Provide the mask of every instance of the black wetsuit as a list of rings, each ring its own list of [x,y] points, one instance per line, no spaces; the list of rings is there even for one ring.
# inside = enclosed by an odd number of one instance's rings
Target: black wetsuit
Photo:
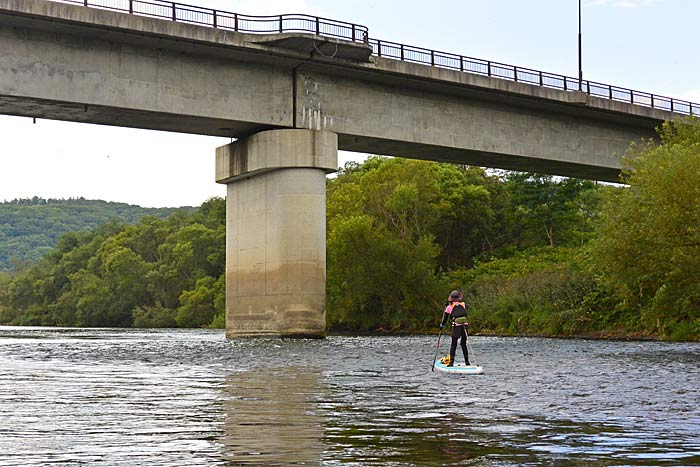
[[[450,356],[450,362],[449,366],[453,365],[455,361],[456,351],[458,340],[462,349],[466,365],[469,365],[468,351],[466,342],[467,340],[467,324],[459,324],[454,322],[459,316],[453,316],[453,309],[456,315],[466,316],[466,305],[462,302],[455,302],[447,306],[444,313],[441,326],[444,326],[449,317],[452,322]]]

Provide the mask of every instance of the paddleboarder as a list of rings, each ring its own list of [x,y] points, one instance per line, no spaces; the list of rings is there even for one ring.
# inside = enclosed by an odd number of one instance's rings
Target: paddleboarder
[[[468,325],[467,318],[467,308],[466,304],[463,300],[463,296],[461,292],[457,290],[453,290],[450,294],[444,311],[442,320],[440,326],[441,330],[450,318],[452,326],[451,336],[450,359],[446,366],[451,367],[454,365],[458,340],[462,349],[466,365],[470,365],[468,356],[467,343],[467,329]]]

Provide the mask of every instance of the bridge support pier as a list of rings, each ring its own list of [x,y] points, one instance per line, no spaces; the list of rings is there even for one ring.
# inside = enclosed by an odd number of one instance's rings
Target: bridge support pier
[[[287,337],[325,337],[326,219],[326,174],[337,170],[337,135],[331,132],[296,129],[282,129],[261,132],[216,149],[216,182],[227,184],[226,243],[226,334],[228,338],[268,336]]]

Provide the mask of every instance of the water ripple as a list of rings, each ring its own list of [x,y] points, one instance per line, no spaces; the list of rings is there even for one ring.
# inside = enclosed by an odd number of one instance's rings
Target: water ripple
[[[221,331],[20,328],[0,327],[0,466],[236,466],[240,465],[399,466],[457,465],[488,466],[667,466],[700,465],[700,345],[694,344],[582,341],[545,339],[476,337],[471,340],[486,374],[475,377],[451,377],[429,371],[435,347],[435,337],[331,337],[323,341],[265,339],[226,341]]]

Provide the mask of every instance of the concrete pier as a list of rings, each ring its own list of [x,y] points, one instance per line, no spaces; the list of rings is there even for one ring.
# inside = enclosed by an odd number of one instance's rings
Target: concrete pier
[[[281,337],[325,337],[325,284],[326,272],[325,175],[337,169],[337,135],[330,132],[294,129],[265,131],[216,149],[216,181],[227,185],[226,337],[276,336]]]

